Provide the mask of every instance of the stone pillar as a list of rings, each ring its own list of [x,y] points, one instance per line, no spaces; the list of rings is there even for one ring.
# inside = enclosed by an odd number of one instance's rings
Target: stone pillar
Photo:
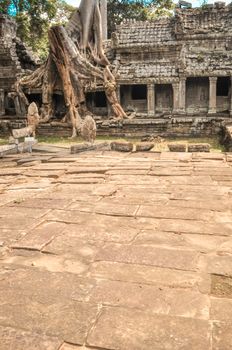
[[[180,83],[176,82],[172,84],[173,92],[173,113],[178,113],[179,109],[179,84]]]
[[[230,78],[231,82],[230,87],[230,93],[229,108],[230,116],[232,116],[232,75]]]
[[[5,94],[3,89],[0,89],[0,116],[4,116],[5,114]]]
[[[147,87],[147,112],[149,116],[154,116],[155,114],[155,85],[153,84],[148,84]]]
[[[216,113],[216,97],[217,81],[217,77],[209,77],[209,108],[208,112],[209,114],[213,114]]]
[[[117,85],[116,92],[117,98],[119,103],[121,103],[121,98],[120,89],[120,85]]]
[[[181,77],[180,79],[179,86],[179,108],[180,112],[185,113],[186,111],[186,79],[185,77]]]

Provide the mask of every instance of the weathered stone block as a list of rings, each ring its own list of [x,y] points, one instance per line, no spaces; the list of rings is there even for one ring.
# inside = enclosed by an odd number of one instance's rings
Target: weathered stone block
[[[136,144],[136,151],[139,152],[150,151],[154,146],[154,144],[149,142],[143,142]]]
[[[168,144],[169,151],[172,152],[186,152],[186,146],[187,148],[186,144],[178,143],[174,144]]]
[[[206,143],[200,143],[198,144],[194,144],[188,145],[188,152],[210,152],[210,145]]]
[[[170,349],[175,350],[192,348],[191,350],[210,350],[210,326],[208,322],[204,320],[193,319],[182,317],[169,317],[161,315],[152,315],[134,309],[110,308],[104,309],[97,322],[88,335],[87,344],[92,347],[107,348],[107,349],[152,350]]]
[[[104,142],[102,143],[94,144],[82,143],[75,145],[71,146],[71,154],[79,153],[87,151],[100,150],[110,150],[110,144],[108,142]]]
[[[124,152],[132,152],[133,148],[133,144],[129,142],[125,142],[115,141],[116,142],[111,142],[111,149],[115,151]]]

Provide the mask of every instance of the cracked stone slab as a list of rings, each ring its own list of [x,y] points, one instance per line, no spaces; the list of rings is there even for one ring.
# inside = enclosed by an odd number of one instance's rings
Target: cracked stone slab
[[[63,184],[94,184],[103,183],[105,179],[104,177],[91,177],[85,176],[87,177],[71,177],[73,178],[68,177],[64,177],[60,179],[60,178],[55,181],[55,182]]]
[[[96,284],[95,280],[81,277],[73,273],[66,272],[60,273],[48,271],[42,268],[29,266],[30,267],[18,266],[12,269],[7,269],[7,265],[3,265],[1,270],[0,279],[0,296],[3,301],[7,302],[8,297],[11,299],[15,298],[15,300],[20,299],[22,295],[40,304],[48,303],[51,304],[59,302],[65,303],[71,300],[80,301],[85,301],[87,297],[95,285]]]
[[[200,264],[203,271],[207,271],[209,273],[221,275],[231,276],[232,266],[232,260],[230,255],[218,254],[220,255],[214,254],[203,256],[202,255]]]
[[[56,237],[48,244],[43,248],[43,252],[46,253],[60,255],[67,255],[67,254],[75,260],[78,260],[86,264],[89,264],[94,261],[94,259],[101,246],[102,248],[103,242],[101,241],[94,241],[90,238],[86,242],[82,240],[74,235],[72,236],[63,232],[63,234]]]
[[[8,168],[1,168],[0,175],[1,176],[11,176],[22,175],[23,173],[22,169],[12,168],[6,167]]]
[[[135,310],[131,310],[120,308],[104,308],[97,322],[92,329],[88,336],[87,344],[91,346],[100,347],[111,349],[143,350],[159,350],[168,349],[177,350],[181,349],[202,350],[210,350],[211,346],[210,341],[210,326],[207,321],[176,317],[170,317],[158,315],[151,315]]]
[[[66,240],[66,242],[78,241],[82,240],[87,241],[107,241],[124,242],[124,243],[132,241],[140,231],[136,220],[130,217],[104,216],[106,215],[89,215],[85,214],[82,218],[83,218],[79,225],[71,224],[67,225],[64,230],[63,235],[54,240],[53,244],[54,243],[59,240],[61,242]],[[81,219],[81,214],[79,211],[79,219]],[[67,245],[64,241],[62,244]]]
[[[202,234],[222,236],[230,236],[232,233],[232,224],[230,223],[222,223],[206,222],[194,220],[185,220],[177,219],[173,220],[169,219],[162,219],[157,222],[157,226],[158,230],[166,232],[186,233],[197,234]]]
[[[152,176],[132,175],[127,175],[129,176],[123,175],[110,175],[109,178],[108,182],[112,184],[116,183],[122,185],[130,185],[136,183],[136,184],[140,184],[147,185],[145,184],[153,185],[158,184],[160,183],[160,179],[157,177]]]
[[[168,206],[167,204],[166,206],[156,205],[148,206],[142,205],[139,209],[136,215],[139,217],[147,217],[160,218],[175,219],[196,220],[208,221],[212,218],[213,214],[210,211],[204,210],[199,211],[198,209],[189,208],[185,208],[185,211],[181,208]]]
[[[52,198],[54,199],[44,198],[26,198],[28,199],[23,199],[17,203],[18,202],[14,202],[14,201],[9,204],[10,207],[19,207],[28,208],[47,209],[63,209],[67,207],[71,202],[72,204],[72,200],[66,199],[58,199]]]
[[[231,338],[232,330],[232,322],[214,322],[213,324],[212,343],[213,343],[212,350],[231,350],[232,346],[232,336]]]
[[[40,208],[27,208],[25,211],[25,208],[17,207],[16,207],[13,209],[9,207],[5,206],[5,207],[0,208],[0,217],[14,217],[21,216],[28,218],[38,219],[45,215],[45,214],[49,212],[49,210],[48,209]]]
[[[209,319],[209,310],[210,304],[209,297],[198,292],[174,289],[165,287],[155,286],[117,281],[99,281],[93,288],[87,297],[86,301],[93,303],[101,304],[105,306],[123,307],[127,308],[144,310],[149,313],[170,315],[201,319]]]
[[[181,288],[194,290],[199,291],[203,293],[209,293],[210,289],[211,282],[210,278],[208,274],[197,273],[186,271],[178,270],[167,268],[163,268],[136,264],[120,263],[108,261],[102,261],[98,262],[94,262],[91,266],[90,271],[90,277],[96,278],[119,281],[130,282],[145,284],[153,284],[159,286],[164,286],[174,288]]]
[[[191,249],[201,252],[208,252],[217,250],[217,248],[223,246],[223,242],[227,242],[227,238],[223,236],[206,235],[190,234],[185,234],[169,232],[162,232],[154,230],[144,230],[139,233],[134,240],[134,244],[149,244],[159,246],[181,247],[186,249],[191,247]],[[232,247],[232,240],[231,242],[231,249]]]
[[[21,295],[15,300],[14,295],[11,296],[9,292],[7,301],[1,298],[0,321],[2,326],[9,326],[13,328],[22,328],[30,332],[41,333],[47,336],[57,337],[67,342],[79,344],[83,344],[86,338],[88,331],[95,320],[98,312],[97,306],[88,303],[84,303],[68,300],[65,302],[60,301],[53,303],[39,303],[29,297]]]
[[[106,349],[95,348],[91,347],[91,348],[85,346],[81,346],[69,344],[65,343],[67,344],[63,344],[59,350],[104,350]]]
[[[210,312],[210,319],[220,321],[231,321],[232,323],[232,299],[222,298],[218,298],[212,297],[210,298],[211,303]]]
[[[218,199],[213,201],[208,199],[202,200],[195,200],[171,199],[170,202],[170,206],[173,207],[191,208],[200,209],[205,209],[222,212],[227,210],[231,210],[232,208],[232,202],[229,198],[224,198],[223,201],[219,200]]]
[[[28,218],[25,219],[25,216],[19,215],[19,216],[12,217],[14,216],[4,216],[0,217],[0,229],[8,229],[8,230],[13,229],[15,228],[15,224],[17,221],[17,229],[21,230],[25,230],[36,226],[38,223],[38,219]]]
[[[120,204],[116,204],[104,203],[104,201],[100,201],[91,206],[91,205],[83,210],[83,206],[81,202],[76,202],[72,203],[69,207],[69,209],[94,212],[100,214],[125,217],[127,216],[130,217],[136,216],[135,215],[138,210],[139,206],[137,205]]]
[[[43,163],[39,165],[31,167],[31,170],[42,172],[43,171],[47,172],[48,171],[58,171],[62,170],[63,171],[68,169],[70,165],[69,164],[64,162],[65,163],[53,163],[47,162],[49,163]]]
[[[143,170],[141,169],[120,169],[122,170],[115,169],[111,169],[106,172],[106,175],[146,175],[148,173],[148,169]]]
[[[206,185],[213,184],[213,181],[210,176],[193,176],[195,175],[189,176],[175,176],[175,175],[166,178],[166,182],[171,183],[169,184],[181,185],[185,184],[186,185],[192,186],[205,184]]]
[[[46,336],[41,334],[31,333],[24,330],[16,329],[10,327],[6,327],[0,326],[0,338],[1,340],[0,349],[4,350],[8,350],[12,349],[17,350],[58,350],[63,342],[57,338]]]
[[[126,263],[145,265],[178,269],[183,270],[195,271],[197,269],[197,265],[199,254],[195,252],[188,250],[178,250],[161,248],[153,247],[146,245],[130,245],[110,244],[106,244],[102,250],[100,250],[96,257],[96,261],[112,261]]]
[[[104,174],[110,169],[107,167],[102,166],[96,167],[87,166],[89,167],[83,167],[77,166],[79,167],[72,168],[70,167],[67,171],[66,173],[69,174],[79,174],[84,173],[89,174],[93,173]]]
[[[51,180],[47,178],[42,179],[38,178],[28,178],[26,178],[31,180],[29,181],[27,180],[22,183],[11,184],[9,187],[10,190],[19,190],[17,191],[27,190],[40,189],[38,190],[49,188],[51,184]]]
[[[9,245],[21,238],[25,235],[25,230],[21,230],[13,228],[14,229],[6,229],[2,228],[1,231],[1,240],[2,246]]]
[[[12,265],[23,266],[28,267],[32,266],[36,268],[42,268],[48,271],[53,272],[61,272],[59,273],[67,272],[79,275],[86,275],[90,264],[92,261],[89,256],[83,255],[73,256],[68,254],[63,256],[59,256],[48,254],[42,254],[35,251],[33,255],[28,256],[27,254],[21,254],[28,251],[19,250],[21,251],[14,252],[7,257],[4,258],[3,262],[6,266],[10,267]]]
[[[173,169],[171,167],[171,169],[167,167],[168,168],[158,169],[158,167],[155,171],[155,169],[149,172],[149,175],[154,176],[168,177],[171,176],[181,176],[179,177],[185,176],[189,176],[191,175],[191,171],[187,170]]]
[[[58,337],[63,340],[68,342],[80,344],[84,343],[88,330],[95,319],[97,311],[96,306],[73,302],[68,302],[64,304],[59,303],[50,305],[46,304],[40,305],[26,298],[22,298],[18,303],[13,305],[5,304],[1,307],[0,316],[1,322],[3,326],[6,324],[14,328],[18,328],[22,327],[26,330],[32,332],[44,333],[46,336]]]
[[[48,222],[44,222],[38,227],[28,233],[21,239],[15,244],[12,245],[12,248],[22,249],[41,250],[54,239],[57,235],[61,234],[64,230],[66,225],[62,223]]]
[[[56,179],[60,177],[64,172],[64,170],[47,170],[49,171],[41,170],[43,171],[35,170],[28,170],[24,172],[24,175],[30,177],[39,177],[52,178]]]

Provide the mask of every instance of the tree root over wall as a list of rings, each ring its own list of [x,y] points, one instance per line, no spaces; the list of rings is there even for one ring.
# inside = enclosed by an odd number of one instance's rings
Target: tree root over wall
[[[76,10],[66,27],[60,26],[55,26],[50,29],[49,36],[50,52],[46,62],[30,75],[22,78],[15,85],[15,92],[14,98],[16,106],[22,106],[21,110],[25,110],[25,106],[29,105],[23,90],[29,89],[41,88],[42,92],[42,104],[41,111],[42,121],[46,122],[50,120],[54,113],[53,96],[54,89],[58,86],[63,92],[65,102],[67,109],[67,113],[64,119],[72,124],[72,137],[74,137],[80,132],[83,119],[89,113],[86,106],[85,95],[86,87],[97,81],[103,86],[109,103],[116,118],[121,119],[127,117],[117,98],[116,89],[116,82],[115,75],[111,72],[110,65],[103,48],[102,31],[101,0],[82,0],[79,9]]]

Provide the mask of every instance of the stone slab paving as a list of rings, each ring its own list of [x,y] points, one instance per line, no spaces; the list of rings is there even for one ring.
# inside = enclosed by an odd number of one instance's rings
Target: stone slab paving
[[[97,350],[232,350],[232,155],[220,153],[139,153],[91,152],[74,155],[49,148],[30,155],[9,155],[0,161],[0,350]]]

